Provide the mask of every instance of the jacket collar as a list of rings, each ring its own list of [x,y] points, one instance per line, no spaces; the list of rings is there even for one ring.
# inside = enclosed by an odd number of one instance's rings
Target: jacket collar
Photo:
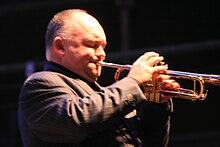
[[[73,72],[62,66],[56,63],[52,62],[46,62],[46,64],[44,66],[44,71],[49,71],[56,72],[60,73],[64,75],[72,78],[79,83],[79,87],[81,85],[83,85],[82,88],[88,87],[88,84],[90,88],[86,88],[89,93],[92,91],[88,89],[92,89],[91,88],[95,91],[100,91],[101,88],[99,84],[96,82],[93,83],[89,82],[83,78]]]

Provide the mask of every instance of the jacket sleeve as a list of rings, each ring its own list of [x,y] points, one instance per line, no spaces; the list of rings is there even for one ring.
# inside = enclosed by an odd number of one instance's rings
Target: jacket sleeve
[[[21,92],[19,105],[24,116],[25,121],[34,134],[43,140],[48,141],[66,141],[77,142],[83,139],[87,136],[112,126],[123,118],[128,113],[134,109],[138,103],[145,101],[145,97],[137,83],[137,82],[130,78],[125,78],[119,81],[114,84],[104,88],[100,91],[89,94],[81,93],[80,86],[69,79],[65,79],[55,74],[53,75],[49,74],[41,75],[40,74],[31,77],[26,81]],[[85,96],[78,96],[83,95]]]

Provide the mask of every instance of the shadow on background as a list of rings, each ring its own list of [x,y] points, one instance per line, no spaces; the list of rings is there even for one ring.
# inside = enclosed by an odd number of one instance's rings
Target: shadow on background
[[[1,95],[0,110],[0,146],[7,147],[17,147],[22,146],[17,124],[17,103],[19,93],[22,83],[28,74],[42,69],[42,65],[44,61],[44,35],[47,24],[54,13],[61,10],[69,8],[82,8],[87,10],[98,18],[106,31],[108,43],[106,49],[107,57],[106,61],[110,62],[131,64],[137,57],[147,51],[154,51],[158,52],[165,57],[165,62],[169,64],[169,68],[174,70],[195,72],[211,74],[220,74],[220,68],[219,52],[220,48],[220,11],[218,2],[206,0],[197,1],[171,2],[166,1],[162,2],[155,1],[133,0],[94,0],[56,1],[50,0],[28,1],[22,0],[18,1],[14,0],[7,1],[3,0],[0,6],[0,13],[1,25],[0,29],[1,37],[0,74],[0,91]],[[203,101],[192,101],[180,99],[174,99],[174,110],[171,127],[171,136],[170,147],[184,147],[188,146],[199,147],[215,147],[220,146],[220,125],[219,114],[220,110],[219,103],[220,91],[219,87],[207,84],[206,87],[209,91],[207,98]],[[103,68],[103,73],[99,80],[100,84],[105,86],[114,82],[114,69]]]

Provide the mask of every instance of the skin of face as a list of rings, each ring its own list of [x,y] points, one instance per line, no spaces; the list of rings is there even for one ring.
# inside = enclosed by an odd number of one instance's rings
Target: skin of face
[[[93,17],[87,14],[83,13],[73,15],[74,19],[70,19],[69,27],[71,28],[70,30],[72,35],[68,38],[62,38],[60,39],[62,43],[62,49],[61,64],[73,72],[77,74],[88,81],[91,82],[97,81],[99,76],[100,76],[102,67],[96,62],[100,61],[104,61],[106,55],[104,49],[107,43],[106,42],[106,36],[103,29],[97,20]],[[70,22],[74,20],[74,24]],[[73,24],[72,26],[70,25]]]

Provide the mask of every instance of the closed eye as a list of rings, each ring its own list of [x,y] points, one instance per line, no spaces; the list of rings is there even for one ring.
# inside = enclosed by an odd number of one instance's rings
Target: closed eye
[[[86,47],[93,48],[95,49],[99,47],[99,46],[103,46],[101,47],[105,48],[106,44],[100,41],[85,41],[84,44]]]

